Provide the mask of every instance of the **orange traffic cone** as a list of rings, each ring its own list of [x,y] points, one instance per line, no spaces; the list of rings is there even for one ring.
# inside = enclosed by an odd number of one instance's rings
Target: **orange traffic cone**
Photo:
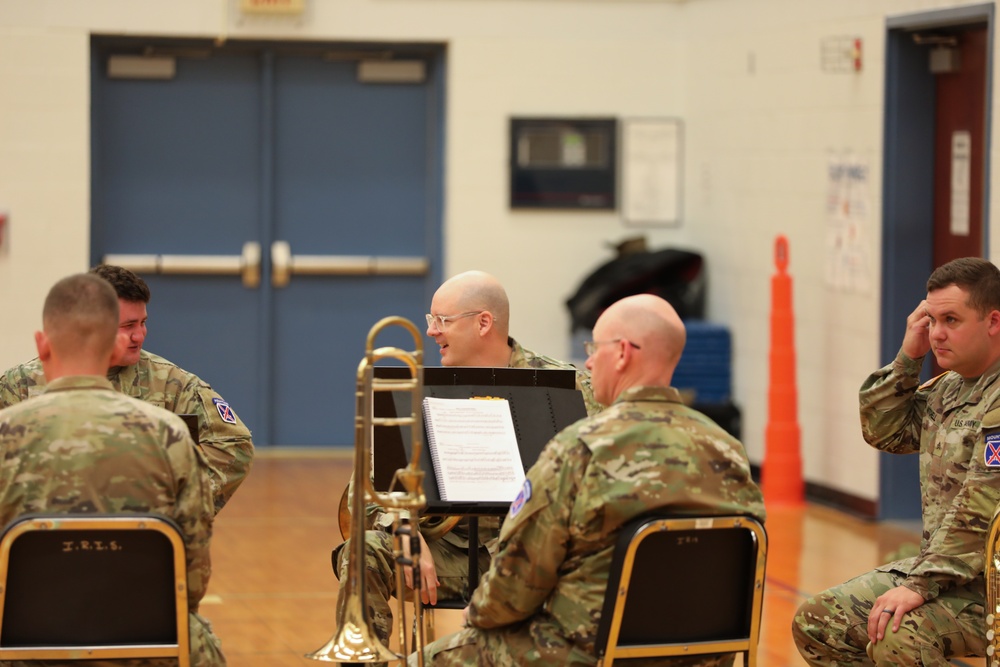
[[[792,279],[786,272],[789,260],[788,241],[784,236],[777,236],[775,243],[775,265],[778,271],[772,278],[771,337],[768,420],[766,429],[765,456],[762,469],[762,488],[765,504],[799,504],[803,502],[804,490],[800,452],[800,429],[797,419],[797,393],[795,372],[794,325],[792,302]]]

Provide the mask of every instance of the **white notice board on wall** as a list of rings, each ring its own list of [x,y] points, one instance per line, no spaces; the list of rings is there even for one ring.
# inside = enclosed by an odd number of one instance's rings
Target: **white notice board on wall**
[[[681,192],[682,124],[679,119],[671,118],[622,119],[622,184],[621,188],[623,217],[626,224],[638,226],[675,226],[681,223]]]

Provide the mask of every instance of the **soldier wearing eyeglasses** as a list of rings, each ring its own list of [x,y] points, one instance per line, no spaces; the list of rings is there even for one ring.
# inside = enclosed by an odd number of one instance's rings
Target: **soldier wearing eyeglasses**
[[[427,314],[427,333],[439,347],[443,365],[548,369],[571,369],[577,372],[577,388],[581,391],[588,414],[594,414],[602,408],[594,398],[588,371],[526,349],[509,336],[510,308],[505,289],[494,276],[480,271],[470,271],[456,275],[442,284],[432,298],[431,313]],[[422,535],[420,564],[422,601],[427,604],[435,604],[440,600],[461,599],[467,587],[470,538],[467,521],[461,521],[455,528],[443,536],[428,543]],[[370,505],[366,511],[370,530],[366,531],[366,595],[369,608],[368,615],[379,638],[388,646],[392,628],[390,598],[396,590],[392,535],[388,533],[392,520],[378,505]],[[489,566],[499,530],[499,518],[484,517],[479,519],[479,571],[484,573]],[[338,623],[346,604],[347,550],[346,542],[334,551],[333,558],[341,583],[338,605]],[[406,584],[412,589],[412,573],[406,570]]]
[[[587,347],[595,399],[609,407],[564,429],[548,443],[531,469],[503,524],[493,561],[465,610],[466,628],[427,646],[424,654],[428,665],[595,665],[597,625],[606,591],[613,550],[621,528],[634,518],[657,509],[700,515],[748,513],[764,519],[763,495],[750,476],[749,462],[742,444],[705,416],[683,404],[679,391],[669,386],[686,339],[684,326],[674,309],[662,298],[647,294],[628,297],[610,306],[598,319]],[[736,654],[633,661],[638,665],[729,666]],[[670,599],[670,591],[664,591],[665,604],[685,605],[685,601]]]

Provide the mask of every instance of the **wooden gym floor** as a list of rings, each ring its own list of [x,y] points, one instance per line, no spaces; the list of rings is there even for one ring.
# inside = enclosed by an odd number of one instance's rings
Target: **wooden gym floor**
[[[213,575],[201,611],[212,623],[231,667],[273,667],[316,664],[303,655],[324,645],[334,633],[337,582],[330,565],[330,550],[342,541],[337,524],[337,504],[351,472],[351,452],[259,452],[250,476],[217,518],[212,545]],[[818,505],[793,508],[768,507],[769,554],[761,638],[758,653],[760,667],[787,667],[804,664],[791,641],[789,629],[794,610],[807,595],[843,581],[887,560],[888,555],[906,544],[920,541],[915,527],[866,522]],[[437,636],[456,630],[460,624],[460,611],[436,611]],[[968,658],[953,664],[979,667],[985,661]]]

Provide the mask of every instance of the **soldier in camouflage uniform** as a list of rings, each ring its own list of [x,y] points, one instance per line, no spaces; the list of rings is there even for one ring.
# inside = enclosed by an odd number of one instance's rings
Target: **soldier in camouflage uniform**
[[[926,299],[909,315],[903,345],[892,363],[869,376],[860,390],[861,423],[865,440],[878,450],[896,454],[919,453],[923,524],[919,555],[892,562],[813,597],[801,605],[793,622],[793,635],[801,655],[812,665],[947,665],[950,657],[983,656],[986,648],[984,558],[986,532],[1000,498],[1000,270],[980,258],[963,258],[947,263],[933,272],[928,281]],[[926,353],[931,350],[945,373],[920,385],[918,377]]]
[[[218,641],[208,622],[198,614],[199,603],[206,591],[211,570],[210,547],[214,510],[209,486],[201,471],[201,451],[195,448],[184,422],[178,416],[115,391],[104,375],[114,348],[118,318],[118,300],[109,283],[91,274],[79,274],[59,281],[48,294],[43,311],[43,332],[35,333],[39,356],[49,382],[44,393],[0,411],[0,523],[5,525],[23,513],[98,513],[155,512],[172,518],[181,529],[186,547],[191,665],[213,667],[226,664]],[[87,665],[176,664],[176,660],[86,661]],[[35,661],[17,664],[48,664]]]
[[[595,399],[610,407],[567,428],[550,441],[531,470],[501,529],[497,554],[466,610],[466,629],[430,644],[424,653],[428,665],[595,665],[595,637],[605,594],[613,551],[621,528],[633,518],[658,508],[674,508],[678,513],[711,514],[750,513],[762,520],[765,514],[761,492],[752,479],[744,446],[705,416],[684,405],[678,391],[669,385],[685,341],[685,328],[673,308],[660,297],[639,294],[614,303],[597,321],[588,350]],[[736,654],[631,661],[638,665],[732,665]]]
[[[107,372],[107,378],[118,391],[178,414],[195,414],[198,419],[200,448],[215,500],[216,511],[220,510],[244,480],[250,469],[254,451],[250,432],[226,401],[204,381],[163,358],[142,349],[146,333],[146,306],[151,296],[145,281],[134,273],[120,267],[101,265],[90,271],[110,282],[118,294],[120,307],[119,348]],[[38,358],[7,370],[0,378],[0,408],[9,406],[43,392],[46,381]]]
[[[602,406],[594,399],[589,372],[553,358],[539,355],[523,348],[509,336],[510,313],[509,300],[503,287],[494,276],[478,271],[469,271],[452,277],[441,285],[432,299],[431,312],[427,317],[427,334],[438,344],[443,366],[574,369],[577,373],[576,385],[583,395],[587,412],[591,415],[601,410]]]
[[[483,272],[471,271],[453,277],[440,286],[432,300],[427,333],[440,346],[443,365],[448,366],[573,369],[577,371],[577,387],[582,393],[589,415],[602,408],[594,399],[589,372],[523,348],[508,335],[509,303],[504,289],[496,278]],[[367,506],[366,559],[366,576],[368,616],[381,640],[388,645],[392,627],[392,618],[389,598],[395,594],[396,585],[393,537],[388,532],[393,519],[376,504]],[[424,603],[436,604],[437,600],[462,599],[467,588],[469,539],[468,520],[462,520],[450,532],[428,543],[421,533],[421,550],[422,596]],[[485,572],[490,562],[490,550],[495,547],[500,521],[493,516],[479,519],[479,573]],[[333,552],[333,562],[341,583],[338,599],[338,623],[342,617],[346,600],[344,583],[347,576],[347,541]],[[412,588],[412,579],[408,571],[406,584]]]

